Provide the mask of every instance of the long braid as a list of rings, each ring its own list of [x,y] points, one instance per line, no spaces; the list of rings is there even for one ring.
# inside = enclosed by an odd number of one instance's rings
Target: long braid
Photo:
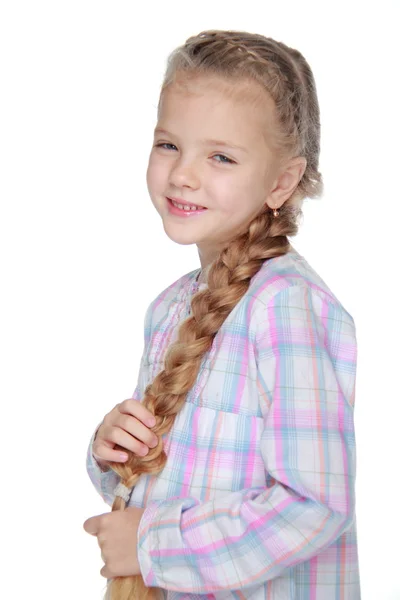
[[[162,442],[162,436],[169,433],[189,391],[195,383],[203,357],[210,349],[217,333],[228,316],[246,293],[252,280],[266,260],[286,254],[290,248],[288,238],[297,235],[302,200],[305,196],[316,197],[322,192],[322,179],[318,169],[319,139],[319,114],[314,82],[310,68],[301,54],[280,43],[260,35],[243,32],[221,32],[212,30],[187,39],[186,44],[170,54],[163,89],[172,83],[177,72],[183,73],[188,79],[194,73],[217,73],[223,77],[249,78],[249,65],[253,67],[252,76],[258,82],[262,81],[276,103],[280,129],[279,145],[295,155],[300,150],[308,159],[307,168],[296,190],[280,209],[279,218],[275,218],[269,209],[263,211],[254,218],[245,231],[241,233],[225,247],[211,265],[208,275],[208,288],[197,292],[191,299],[191,316],[184,320],[179,327],[178,338],[166,351],[163,368],[146,388],[142,402],[156,417],[156,426],[152,428],[160,443],[143,458],[128,451],[129,459],[124,463],[111,462],[110,466],[121,478],[121,482],[131,489],[143,473],[158,474],[165,466],[167,458]],[[162,596],[159,589],[146,587],[141,576],[113,578],[107,588],[105,600],[157,600]],[[127,507],[121,496],[116,496],[111,510],[123,510]]]

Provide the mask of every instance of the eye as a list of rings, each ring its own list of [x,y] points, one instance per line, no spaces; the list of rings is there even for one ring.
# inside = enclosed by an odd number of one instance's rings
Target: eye
[[[158,143],[160,144],[156,144],[155,147],[159,147],[172,146],[175,148],[177,147],[170,143]],[[165,149],[167,149],[166,147]]]
[[[226,155],[220,154],[218,154],[213,157],[215,158],[217,156],[221,157],[226,160],[216,161],[219,162],[220,162],[228,164],[235,164],[235,161],[232,160],[225,156]]]
[[[217,160],[217,162],[219,162],[223,164],[237,164],[233,160],[229,158],[222,154],[217,154],[212,158],[219,157],[223,160]],[[160,143],[155,145],[156,148],[163,148],[167,150],[171,148],[167,148],[167,146],[177,149],[178,148],[174,145],[170,143]]]

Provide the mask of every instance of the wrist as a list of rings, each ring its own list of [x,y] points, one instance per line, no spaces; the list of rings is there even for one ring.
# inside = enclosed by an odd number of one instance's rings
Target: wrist
[[[93,453],[92,455],[95,461],[99,467],[102,472],[106,472],[110,470],[110,468],[108,462],[98,458],[94,457]]]

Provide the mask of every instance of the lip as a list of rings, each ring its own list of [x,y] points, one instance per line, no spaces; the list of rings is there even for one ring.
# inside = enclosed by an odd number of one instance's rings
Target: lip
[[[206,208],[202,208],[197,210],[184,210],[180,209],[173,204],[170,198],[166,197],[168,212],[172,215],[182,218],[192,218],[204,213],[208,210]],[[196,205],[191,204],[195,207]]]
[[[187,201],[180,198],[174,197],[168,197],[166,198],[172,200],[175,202],[183,205],[183,206],[187,205],[188,206],[200,206],[193,203]],[[201,208],[206,208],[208,207],[204,207],[202,205]]]

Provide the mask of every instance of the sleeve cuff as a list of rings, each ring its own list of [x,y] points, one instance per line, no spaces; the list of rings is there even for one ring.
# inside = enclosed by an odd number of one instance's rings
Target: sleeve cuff
[[[155,534],[153,530],[151,536],[149,532],[151,525],[157,517],[157,508],[161,502],[153,502],[145,509],[138,526],[137,555],[141,573],[145,585],[149,587],[160,587],[159,578],[153,568],[152,560],[150,554],[150,549],[154,544],[153,538]]]
[[[175,569],[169,570],[161,558],[164,547],[174,550],[179,542],[180,550],[184,544],[180,527],[182,512],[200,503],[192,498],[184,498],[176,497],[163,501],[159,500],[151,502],[145,509],[138,526],[137,549],[137,556],[142,577],[147,587],[162,587],[166,589],[179,590],[179,583],[174,576]],[[163,522],[168,523],[170,534],[163,532]]]
[[[90,480],[97,491],[108,505],[112,506],[115,497],[113,492],[120,479],[116,472],[111,469],[103,471],[93,455],[92,451],[94,438],[101,423],[99,423],[92,435],[87,451],[86,462],[86,467]]]
[[[92,435],[91,439],[90,440],[88,449],[87,454],[87,466],[99,471],[102,473],[108,471],[104,471],[99,464],[93,454],[93,445],[96,435],[101,424],[102,423],[99,423]]]

